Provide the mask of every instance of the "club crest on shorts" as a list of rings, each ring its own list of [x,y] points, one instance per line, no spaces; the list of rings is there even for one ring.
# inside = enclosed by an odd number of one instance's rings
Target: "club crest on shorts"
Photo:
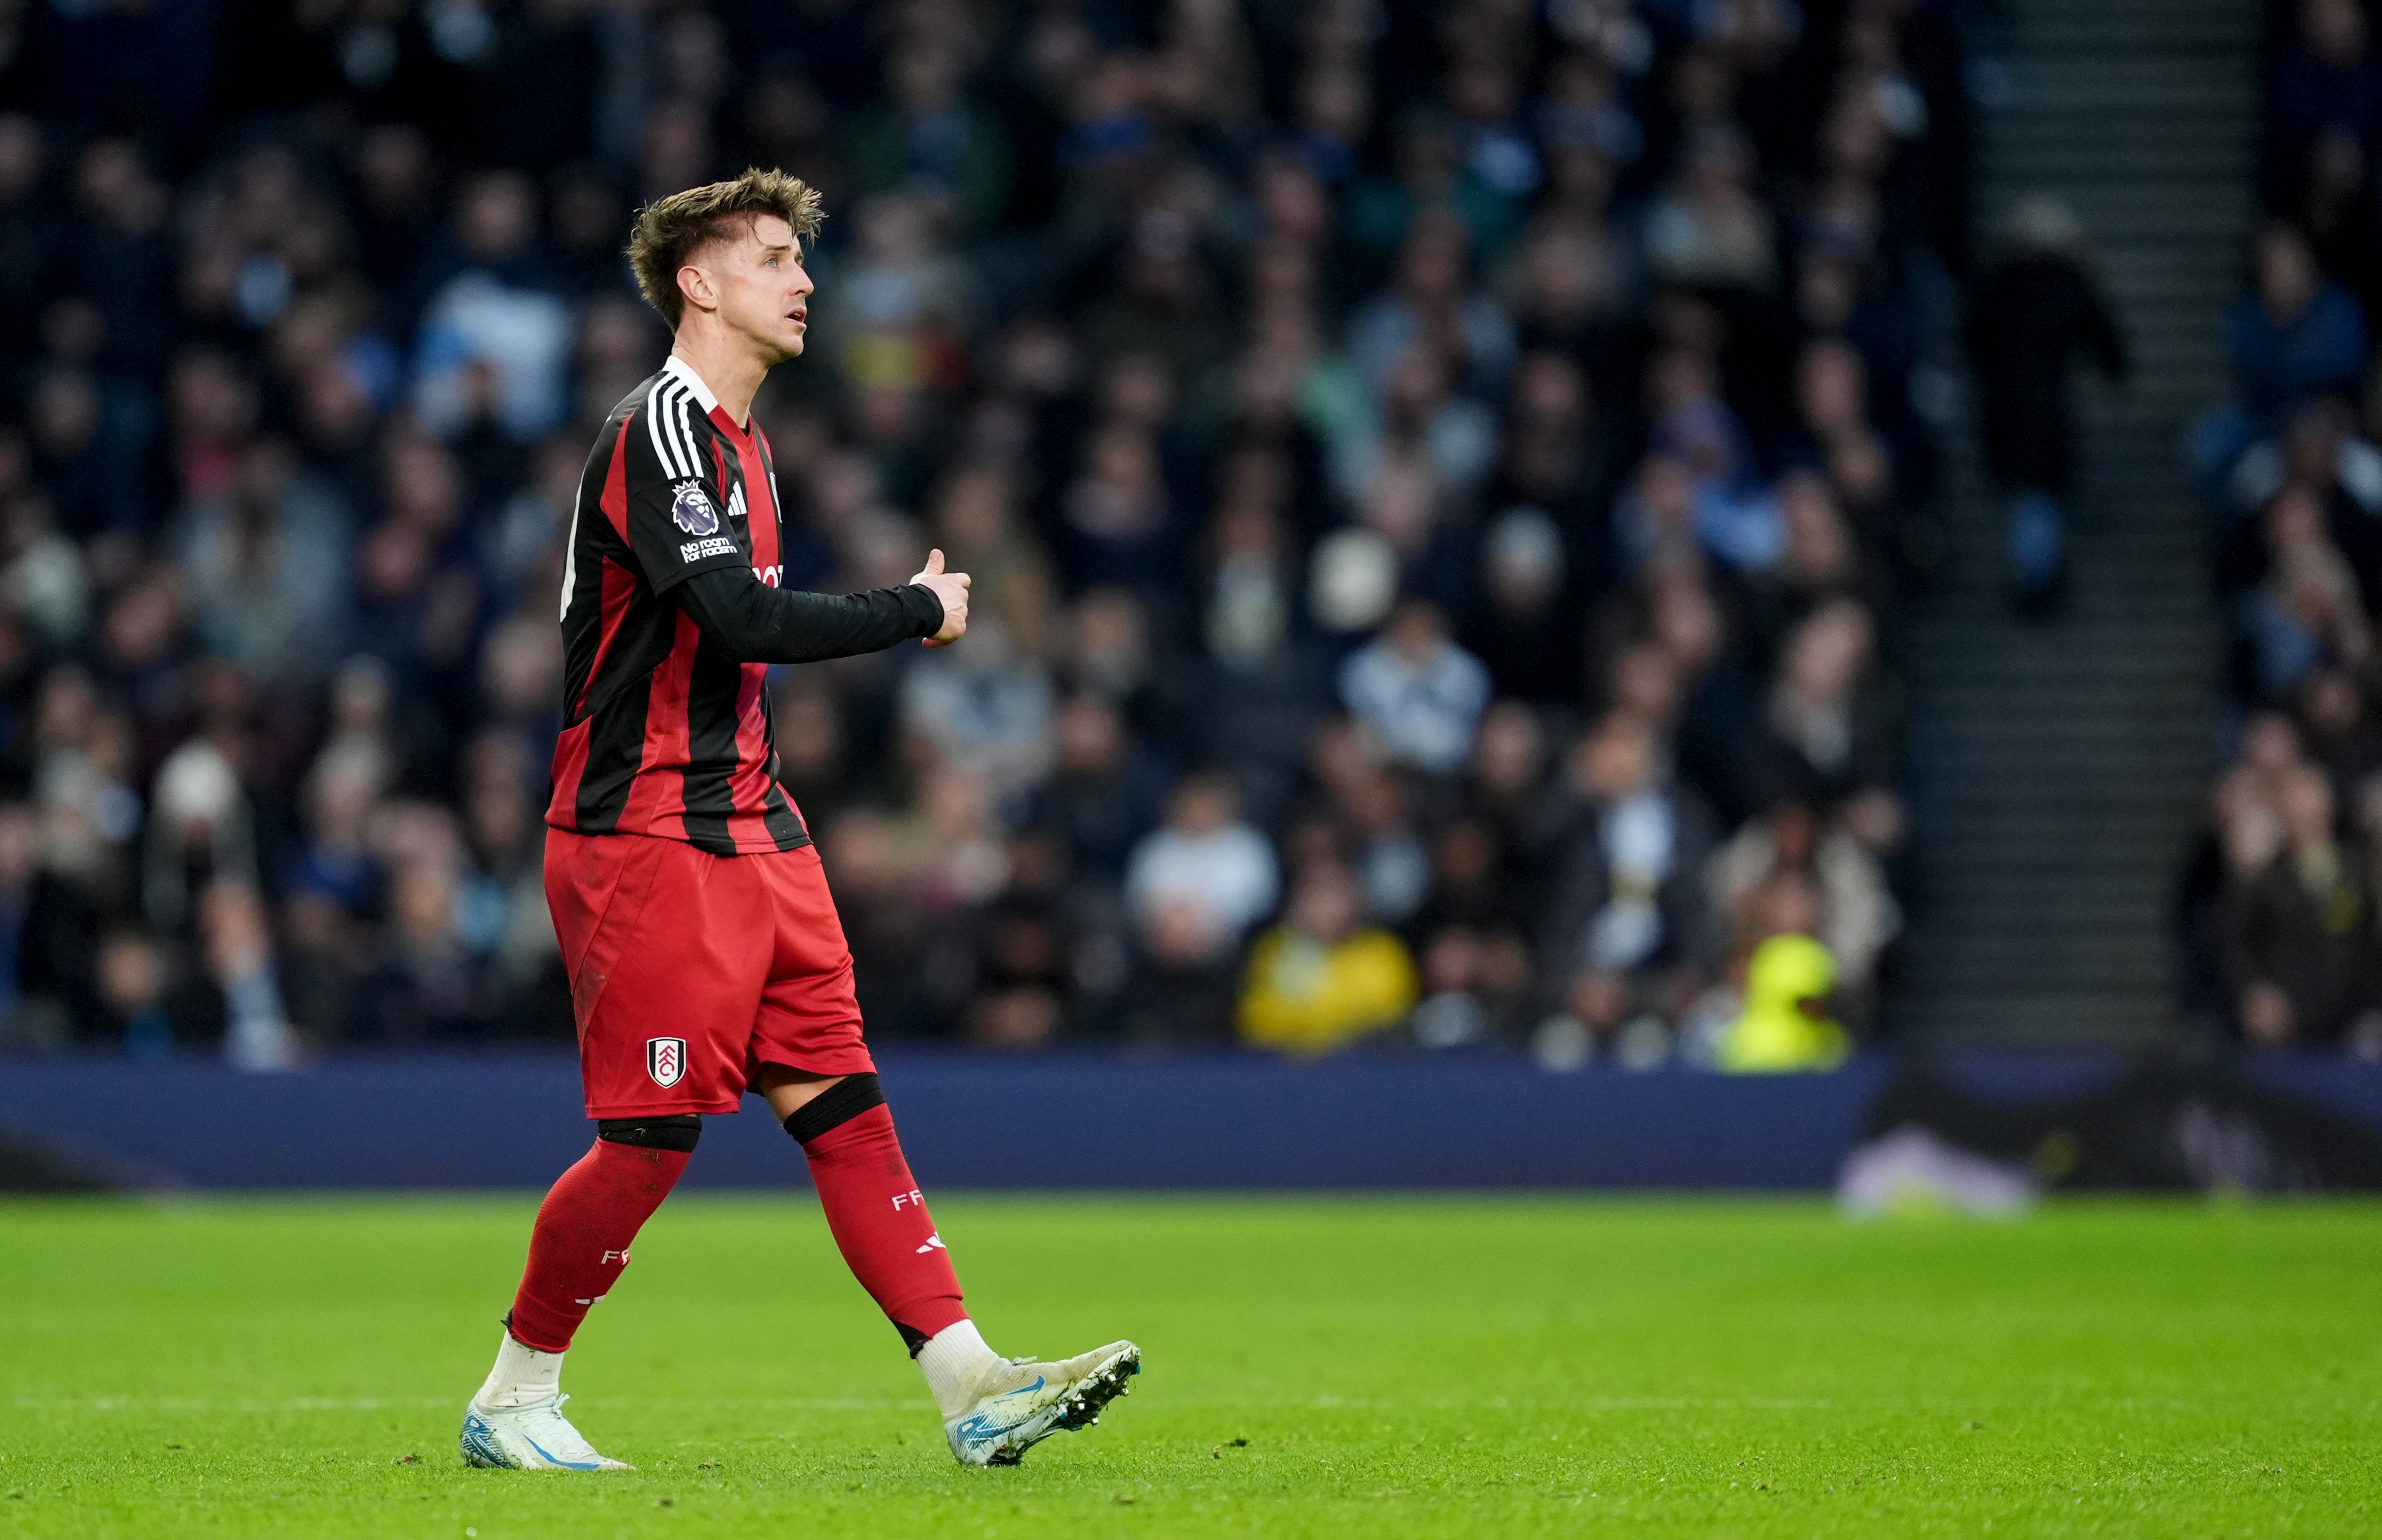
[[[718,511],[699,480],[689,480],[675,483],[671,512],[672,520],[682,532],[698,536],[715,534],[719,529]]]
[[[686,1069],[686,1042],[681,1037],[657,1037],[647,1041],[648,1075],[657,1085],[667,1089],[681,1081]]]

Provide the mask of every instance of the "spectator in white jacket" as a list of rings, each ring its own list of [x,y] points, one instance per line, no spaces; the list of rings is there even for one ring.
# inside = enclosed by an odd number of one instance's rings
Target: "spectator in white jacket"
[[[1406,599],[1397,606],[1375,640],[1345,659],[1337,680],[1344,705],[1376,736],[1389,757],[1436,776],[1455,772],[1468,756],[1475,728],[1491,695],[1491,679],[1484,664],[1452,641],[1444,615],[1427,599]]]
[[[1175,937],[1178,951],[1188,942],[1207,956],[1221,956],[1236,946],[1249,928],[1272,911],[1279,897],[1280,869],[1267,837],[1239,817],[1238,800],[1231,781],[1219,772],[1202,772],[1186,776],[1173,791],[1161,826],[1144,837],[1133,851],[1127,870],[1126,895],[1137,928],[1147,935],[1154,926]]]

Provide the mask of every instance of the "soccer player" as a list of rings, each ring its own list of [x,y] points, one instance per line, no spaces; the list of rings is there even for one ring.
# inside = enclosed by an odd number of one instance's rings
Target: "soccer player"
[[[1059,1363],[1003,1359],[989,1349],[966,1313],[952,1262],[908,1168],[863,1037],[849,951],[808,830],[777,780],[766,667],[878,651],[910,638],[947,647],[965,632],[970,579],[946,571],[939,550],[907,586],[838,597],[780,589],[781,521],[768,445],[749,408],[767,370],[803,352],[809,293],[801,248],[821,219],[816,191],[788,174],[754,171],[662,199],[640,212],[628,251],[641,290],[676,334],[668,362],[614,408],[586,464],[569,536],[559,613],[566,651],[565,715],[553,763],[545,882],[574,999],[592,1146],[545,1197],[494,1367],[466,1411],[460,1448],[478,1467],[589,1471],[627,1468],[598,1454],[560,1413],[559,1371],[577,1327],[629,1263],[632,1241],[688,1165],[706,1114],[733,1113],[747,1091],[762,1095],[804,1153],[833,1236],[852,1272],[897,1328],[928,1382],[954,1456],[968,1465],[1013,1463],[1044,1436],[1088,1424],[1139,1369],[1139,1349],[1122,1340]]]

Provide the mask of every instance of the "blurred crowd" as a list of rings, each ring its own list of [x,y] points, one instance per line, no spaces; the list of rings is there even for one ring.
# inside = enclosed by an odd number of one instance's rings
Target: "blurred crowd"
[[[31,0],[0,11],[0,1035],[14,1049],[221,1050],[258,1069],[340,1049],[570,1037],[572,1024],[538,878],[547,759],[558,719],[559,538],[595,426],[668,346],[619,256],[636,203],[755,164],[792,169],[825,192],[809,357],[777,372],[758,402],[789,511],[785,582],[837,590],[902,581],[931,543],[976,579],[967,642],[782,671],[773,695],[784,777],[822,846],[875,1039],[1530,1052],[1548,1066],[1725,1061],[1733,1024],[1777,1024],[1786,1058],[1823,1061],[1867,1016],[1900,923],[1896,589],[1926,547],[1933,464],[1912,377],[1967,266],[1968,120],[1956,18],[1943,0],[230,0],[117,8]],[[2360,302],[2300,259],[2318,319]],[[2298,495],[2354,518],[2351,472]],[[2290,654],[2334,668],[2336,629]],[[2296,425],[2278,464],[2314,465]]]
[[[2265,219],[2249,246],[2245,291],[2223,318],[2235,393],[2196,426],[2191,455],[2214,521],[2215,576],[2231,618],[2229,753],[2179,897],[2190,1007],[2259,1048],[2339,1048],[2382,1057],[2382,683],[2372,636],[2382,588],[2382,390],[2370,324],[2382,299],[2382,60],[2375,49],[2375,14],[2357,0],[2275,4],[2258,174]]]

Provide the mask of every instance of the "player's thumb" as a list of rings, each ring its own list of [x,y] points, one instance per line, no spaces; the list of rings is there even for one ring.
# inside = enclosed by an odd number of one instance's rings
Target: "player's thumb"
[[[944,572],[945,559],[942,551],[938,547],[930,550],[924,566],[923,572],[929,575],[937,575]]]

